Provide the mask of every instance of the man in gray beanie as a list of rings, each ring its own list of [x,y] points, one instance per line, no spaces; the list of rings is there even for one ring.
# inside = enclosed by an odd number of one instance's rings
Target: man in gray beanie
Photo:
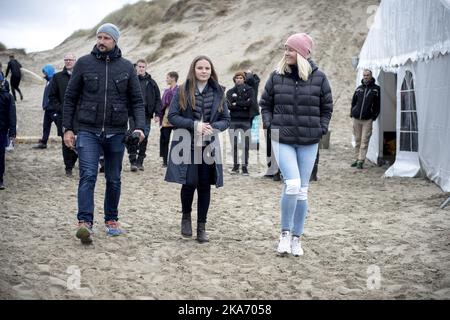
[[[118,27],[113,24],[109,23],[106,23],[101,26],[98,29],[96,34],[98,35],[100,33],[105,33],[112,37],[116,44],[117,44],[120,36],[120,32],[118,28]]]
[[[121,190],[121,172],[125,146],[122,142],[127,130],[128,116],[132,117],[135,123],[135,132],[140,138],[140,143],[144,139],[145,117],[145,111],[139,81],[132,63],[122,57],[121,51],[117,44],[120,34],[118,27],[108,23],[101,26],[97,32],[97,42],[91,53],[80,58],[75,66],[64,96],[63,114],[64,142],[68,148],[76,149],[79,157],[80,180],[78,190],[78,220],[79,224],[76,236],[84,244],[90,244],[92,240],[92,231],[94,207],[94,195],[100,152],[104,154],[106,184],[104,207],[104,214],[106,231],[108,236],[117,236],[122,233],[118,223],[118,207]],[[77,139],[75,144],[74,121],[78,123]]]

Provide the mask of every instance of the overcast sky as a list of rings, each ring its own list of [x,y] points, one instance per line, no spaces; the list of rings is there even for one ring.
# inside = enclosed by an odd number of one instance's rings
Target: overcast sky
[[[138,0],[73,0],[69,1],[65,0],[0,0],[0,41],[9,48],[25,48],[27,52],[40,51],[54,48],[75,31],[81,29],[89,29],[93,27],[98,23],[108,14],[120,8],[125,4],[138,2]]]

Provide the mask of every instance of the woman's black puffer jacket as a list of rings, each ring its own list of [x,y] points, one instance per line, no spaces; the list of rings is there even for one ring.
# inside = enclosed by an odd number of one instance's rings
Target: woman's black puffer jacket
[[[259,103],[260,104],[263,121],[263,125],[265,129],[278,130],[279,138],[279,143],[305,145],[318,143],[323,135],[327,133],[333,107],[331,88],[326,76],[317,66],[313,61],[309,59],[312,69],[312,73],[306,82],[301,80],[298,75],[298,70],[296,66],[292,66],[292,73],[287,73],[284,75],[279,74],[275,71],[270,75]]]

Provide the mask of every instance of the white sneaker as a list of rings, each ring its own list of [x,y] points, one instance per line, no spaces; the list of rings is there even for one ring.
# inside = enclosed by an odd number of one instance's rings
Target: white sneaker
[[[291,251],[293,255],[297,257],[300,256],[304,254],[304,252],[301,246],[301,242],[299,237],[293,236],[291,242]]]
[[[289,231],[283,231],[280,236],[280,239],[277,251],[278,251],[279,254],[287,254],[291,253],[291,236]]]
[[[12,141],[10,141],[10,143],[8,145],[5,149],[5,151],[8,151],[9,152],[14,150],[14,145]]]

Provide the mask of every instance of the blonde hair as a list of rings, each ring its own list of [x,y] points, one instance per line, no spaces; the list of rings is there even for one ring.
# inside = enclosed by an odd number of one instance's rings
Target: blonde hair
[[[307,81],[312,72],[312,68],[308,60],[304,58],[304,57],[297,53],[297,65],[300,79],[304,80],[302,81]],[[285,56],[284,55],[278,64],[276,69],[277,73],[282,74],[280,75],[285,75],[286,71],[291,72],[291,68],[289,66],[286,62]]]

